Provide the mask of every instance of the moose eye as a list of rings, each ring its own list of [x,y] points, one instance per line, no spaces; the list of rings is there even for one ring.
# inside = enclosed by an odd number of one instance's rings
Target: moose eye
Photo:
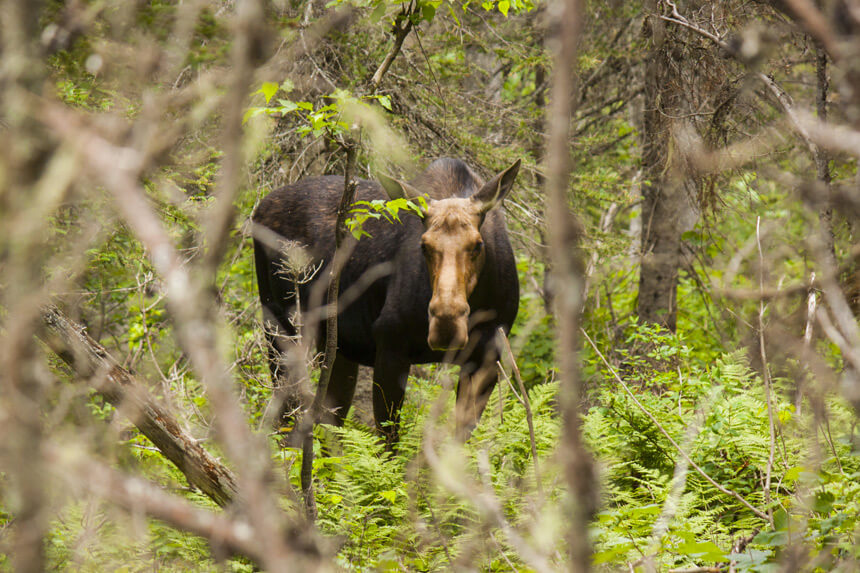
[[[477,257],[482,252],[484,245],[482,241],[478,241],[478,242],[474,244],[471,250],[471,253],[473,257]]]

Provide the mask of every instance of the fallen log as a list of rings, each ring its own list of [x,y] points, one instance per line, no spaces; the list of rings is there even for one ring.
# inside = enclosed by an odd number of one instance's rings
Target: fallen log
[[[129,417],[130,421],[185,475],[189,483],[223,508],[238,498],[237,482],[233,472],[214,457],[180,426],[173,415],[148,392],[144,384],[137,380],[133,374],[119,365],[103,346],[89,336],[84,327],[70,320],[58,308],[51,306],[42,311],[42,321],[45,327],[40,331],[39,338],[83,379],[87,381],[102,397]]]

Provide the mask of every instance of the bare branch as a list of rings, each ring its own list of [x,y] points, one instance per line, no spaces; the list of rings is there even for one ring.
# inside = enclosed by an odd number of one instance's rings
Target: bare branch
[[[456,475],[447,468],[437,453],[431,439],[426,439],[424,444],[423,453],[429,465],[443,487],[461,497],[475,504],[481,513],[503,532],[510,543],[528,565],[538,571],[547,572],[551,570],[547,558],[538,553],[518,534],[505,517],[503,509],[499,501],[495,496],[491,487],[482,487],[461,475]],[[482,455],[486,459],[486,453],[479,453],[479,471],[486,474],[488,462],[480,460]]]
[[[536,444],[536,439],[534,427],[533,414],[528,394],[518,367],[509,341],[502,328],[498,328],[496,333],[497,339],[501,344],[510,362],[512,371],[519,387],[520,393],[515,395],[525,409],[527,423],[529,431],[530,443],[534,467],[537,491],[542,501],[543,497],[543,490],[540,470]]]
[[[240,518],[232,518],[196,507],[187,501],[167,493],[157,486],[143,479],[125,475],[94,459],[88,457],[73,446],[47,445],[46,450],[54,475],[74,489],[84,489],[94,495],[99,496],[131,512],[141,512],[148,516],[164,521],[170,525],[206,538],[215,549],[246,555],[258,563],[266,563],[264,549],[251,524]]]
[[[765,392],[768,416],[769,432],[769,452],[765,475],[764,492],[765,503],[767,507],[767,512],[771,526],[774,526],[771,504],[771,481],[775,455],[776,437],[772,399],[771,380],[765,345],[764,323],[765,305],[763,296],[759,301],[758,324],[758,333],[763,383]],[[756,218],[756,241],[759,257],[759,291],[764,292],[764,257],[761,244],[760,225],[760,217]]]
[[[299,434],[302,445],[301,483],[305,500],[306,509],[311,520],[316,518],[316,505],[313,488],[313,428],[321,414],[337,353],[338,307],[338,295],[340,283],[340,275],[356,243],[347,233],[346,222],[349,210],[354,201],[357,185],[354,175],[356,151],[355,144],[350,142],[345,145],[347,160],[344,178],[344,188],[337,211],[335,225],[335,252],[332,260],[327,295],[326,337],[323,363],[315,396],[312,403],[303,416]]]
[[[240,187],[240,179],[244,159],[242,151],[242,120],[250,85],[253,78],[256,60],[260,58],[260,46],[266,34],[263,6],[261,0],[245,0],[238,3],[235,21],[235,34],[232,51],[232,76],[226,97],[226,108],[222,138],[223,163],[216,193],[217,200],[208,218],[207,235],[208,250],[200,269],[208,276],[206,280],[213,281],[220,261],[227,247],[229,235],[235,219],[234,201]]]
[[[835,61],[841,61],[842,52],[831,27],[824,16],[812,0],[775,0],[771,2],[785,11],[800,24],[803,29],[819,42]]]
[[[385,74],[399,53],[403,43],[414,25],[412,19],[416,4],[410,1],[408,7],[404,7],[402,12],[396,17],[393,28],[394,36],[394,42],[380,65],[375,72],[371,80],[371,91],[375,92],[379,87]]]

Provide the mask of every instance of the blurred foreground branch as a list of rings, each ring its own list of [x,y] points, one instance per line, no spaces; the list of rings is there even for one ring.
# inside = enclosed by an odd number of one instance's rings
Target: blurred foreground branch
[[[213,409],[217,436],[233,463],[241,469],[236,482],[243,501],[242,508],[247,514],[264,549],[265,567],[276,571],[292,560],[293,546],[285,539],[287,531],[307,529],[300,523],[285,523],[285,514],[280,511],[270,484],[274,479],[267,445],[260,436],[252,434],[237,396],[230,370],[223,357],[218,337],[221,326],[215,301],[207,295],[206,275],[192,273],[183,263],[163,223],[151,205],[140,179],[150,158],[139,150],[114,144],[84,122],[81,115],[57,106],[46,108],[42,119],[63,138],[76,146],[91,175],[112,193],[114,206],[146,249],[155,270],[163,277],[166,287],[167,306],[176,329],[177,338],[204,386]]]
[[[130,512],[140,512],[184,530],[206,538],[216,551],[243,554],[258,563],[265,562],[263,549],[250,524],[240,518],[232,518],[202,509],[181,498],[170,494],[146,480],[126,475],[71,448],[60,448],[54,445],[46,447],[46,457],[50,462],[55,474],[73,489],[84,488],[90,493],[107,500]]]
[[[547,151],[546,206],[550,252],[553,266],[552,285],[557,313],[560,401],[563,420],[560,455],[569,487],[570,527],[567,538],[571,571],[588,571],[591,564],[591,544],[589,540],[589,526],[597,504],[597,483],[591,456],[584,443],[580,425],[580,404],[583,394],[582,382],[579,370],[579,324],[583,303],[585,277],[580,245],[582,226],[568,207],[568,192],[570,180],[569,139],[575,83],[574,68],[582,24],[583,6],[576,0],[558,0],[548,6],[548,16],[557,23],[547,43],[553,55],[554,63],[552,80],[551,105],[547,114]]]

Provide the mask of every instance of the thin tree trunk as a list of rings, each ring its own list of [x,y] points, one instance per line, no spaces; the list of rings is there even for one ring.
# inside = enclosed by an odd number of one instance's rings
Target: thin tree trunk
[[[589,571],[591,556],[588,528],[596,508],[596,483],[592,459],[582,440],[579,409],[583,393],[579,367],[579,319],[583,303],[584,271],[580,248],[581,226],[568,207],[568,193],[570,170],[569,134],[574,100],[571,96],[575,88],[574,66],[582,22],[582,6],[578,0],[557,0],[548,6],[549,18],[557,24],[548,42],[554,60],[550,109],[547,115],[547,150],[546,211],[548,215],[548,235],[553,266],[553,288],[557,313],[560,379],[560,398],[563,417],[563,435],[561,447],[561,457],[570,491],[569,500],[570,527],[568,537],[571,571]]]
[[[652,45],[645,72],[643,150],[643,186],[640,281],[637,313],[642,322],[656,323],[674,332],[676,325],[677,301],[677,287],[681,257],[681,222],[680,211],[687,208],[683,185],[669,161],[672,128],[670,116],[680,115],[681,79],[677,71],[679,63],[669,55],[666,24],[658,17],[659,9],[656,0],[647,0],[646,5]]]
[[[827,120],[828,110],[827,103],[829,84],[827,66],[828,57],[823,48],[817,42],[815,48],[816,72],[816,109],[818,118],[822,123]],[[819,218],[821,225],[821,229],[824,234],[827,248],[835,258],[835,239],[833,229],[833,211],[829,204],[819,212]],[[832,178],[829,163],[830,155],[826,149],[819,146],[815,158],[817,179],[829,189]]]
[[[331,274],[328,287],[327,297],[328,315],[326,319],[326,339],[323,364],[320,373],[320,378],[312,404],[302,418],[300,433],[302,444],[301,484],[308,516],[313,521],[317,513],[313,487],[313,428],[321,414],[337,352],[338,304],[338,293],[341,272],[351,253],[355,243],[347,232],[346,221],[349,210],[354,201],[357,183],[354,178],[356,151],[356,144],[348,141],[345,145],[347,157],[344,181],[344,189],[337,212],[335,227],[335,240],[336,246],[331,265]]]

